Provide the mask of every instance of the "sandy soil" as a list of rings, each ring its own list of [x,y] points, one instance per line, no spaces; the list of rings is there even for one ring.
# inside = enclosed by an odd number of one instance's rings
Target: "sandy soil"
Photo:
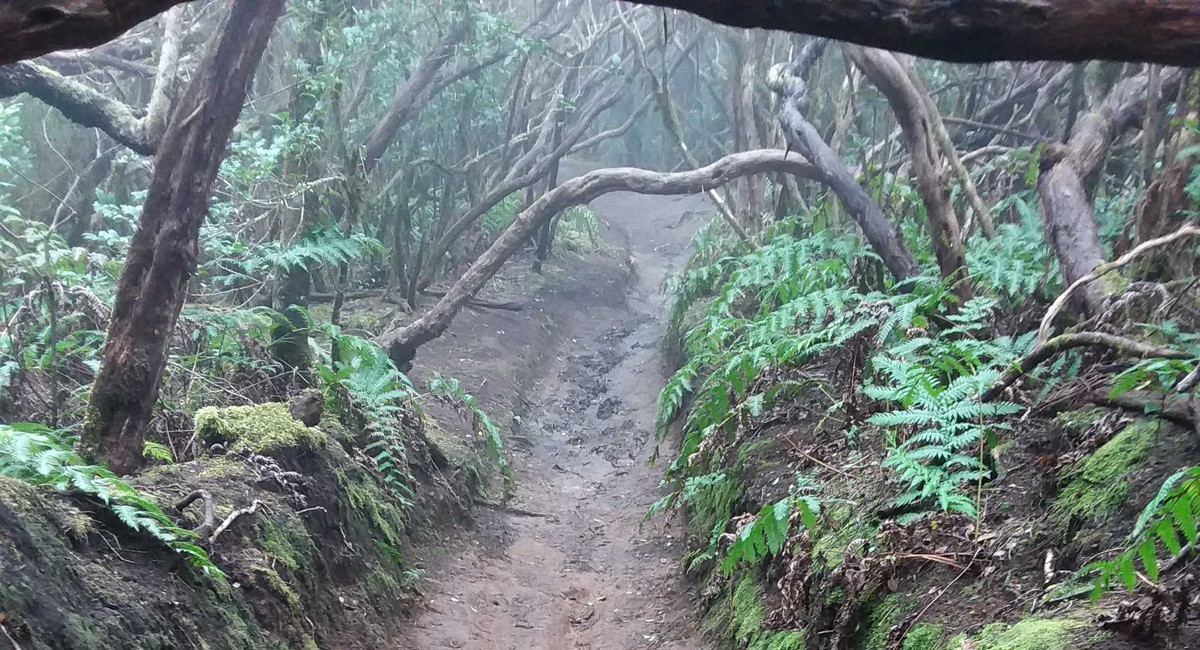
[[[691,236],[700,225],[706,202],[702,197],[650,197],[616,193],[594,202],[610,252],[554,266],[545,285],[531,300],[537,307],[517,313],[470,312],[431,353],[430,366],[452,356],[467,374],[466,387],[479,389],[485,403],[498,401],[505,376],[525,375],[526,405],[511,440],[519,494],[508,510],[483,510],[474,532],[451,536],[428,562],[430,573],[408,635],[395,643],[399,649],[541,650],[663,648],[683,650],[706,647],[696,629],[696,610],[678,569],[682,547],[679,529],[656,522],[641,527],[642,516],[659,494],[662,467],[645,463],[653,450],[654,397],[669,370],[660,351],[667,306],[659,287],[667,271],[683,264]],[[583,172],[578,164],[565,171]]]

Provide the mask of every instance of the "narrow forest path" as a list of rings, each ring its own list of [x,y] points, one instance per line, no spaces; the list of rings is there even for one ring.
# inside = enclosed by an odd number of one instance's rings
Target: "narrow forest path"
[[[603,262],[583,259],[578,267],[588,280],[548,300],[543,312],[558,321],[558,337],[540,343],[551,347],[544,370],[529,387],[529,408],[512,446],[519,494],[509,511],[485,514],[472,539],[456,540],[431,564],[422,605],[415,614],[410,634],[396,645],[405,650],[457,648],[472,650],[627,650],[635,648],[702,649],[694,607],[678,568],[681,551],[680,528],[659,522],[638,526],[649,505],[658,498],[662,467],[645,463],[652,451],[655,398],[668,370],[660,343],[666,327],[667,300],[659,288],[668,270],[682,266],[706,205],[706,198],[611,194],[593,203],[608,245],[629,252],[629,263],[620,255]],[[586,168],[574,166],[563,171],[582,173]]]

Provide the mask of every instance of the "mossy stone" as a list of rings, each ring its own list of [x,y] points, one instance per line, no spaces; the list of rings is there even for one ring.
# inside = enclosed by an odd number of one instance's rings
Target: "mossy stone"
[[[905,650],[938,650],[943,647],[943,642],[945,635],[945,627],[939,624],[923,623],[916,623],[905,635],[901,648]]]
[[[285,449],[315,449],[325,445],[327,438],[318,428],[311,428],[292,418],[286,403],[267,403],[258,405],[221,408],[207,407],[199,410],[194,418],[196,433],[205,440],[222,440],[230,442],[233,450],[247,450],[256,453],[264,454]]]
[[[1131,487],[1127,474],[1144,461],[1152,448],[1160,424],[1153,420],[1139,420],[1129,425],[1108,442],[1067,470],[1065,476],[1067,483],[1051,506],[1051,514],[1061,530],[1065,530],[1078,522],[1102,520],[1112,515],[1124,504]]]

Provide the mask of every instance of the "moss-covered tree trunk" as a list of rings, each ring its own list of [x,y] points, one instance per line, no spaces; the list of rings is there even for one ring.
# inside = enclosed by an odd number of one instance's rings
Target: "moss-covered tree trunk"
[[[169,346],[199,255],[199,233],[210,204],[211,192],[223,154],[246,97],[247,90],[274,27],[283,10],[286,0],[235,0],[226,25],[193,78],[163,138],[141,221],[133,238],[118,287],[108,333],[85,424],[85,443],[90,453],[108,462],[116,473],[127,473],[139,468],[147,425],[156,400]]]

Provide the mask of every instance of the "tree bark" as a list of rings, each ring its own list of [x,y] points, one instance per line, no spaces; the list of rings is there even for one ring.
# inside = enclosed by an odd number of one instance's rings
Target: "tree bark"
[[[0,66],[59,50],[95,47],[111,40],[138,24],[174,7],[192,0],[45,0],[6,0],[0,7]]]
[[[183,17],[184,8],[178,7],[166,13],[155,80],[147,110],[144,126],[147,138],[153,142],[160,139],[167,126],[171,104],[171,88],[174,84],[178,73],[181,46],[183,38]]]
[[[930,110],[924,94],[914,83],[904,65],[893,54],[880,50],[846,45],[845,50],[852,60],[887,98],[900,125],[910,154],[919,192],[925,205],[927,221],[941,276],[964,304],[971,296],[967,275],[967,263],[959,226],[949,195],[949,185],[943,177],[942,171],[946,163],[942,155],[935,130],[940,121]]]
[[[1080,118],[1069,141],[1065,145],[1049,148],[1043,155],[1038,188],[1043,210],[1043,216],[1051,245],[1058,257],[1066,285],[1070,285],[1088,274],[1104,261],[1091,198],[1084,187],[1083,179],[1095,171],[1115,138],[1139,121],[1151,101],[1155,105],[1174,95],[1184,75],[1179,68],[1166,68],[1160,71],[1158,98],[1148,99],[1149,76],[1145,73],[1130,77],[1115,85],[1096,110]],[[1072,306],[1081,313],[1095,313],[1107,295],[1105,284],[1091,282],[1078,296]]]
[[[1005,60],[1047,60],[1080,61],[1095,59],[1154,62],[1192,67],[1200,58],[1200,4],[1192,0],[846,0],[835,2],[826,0],[627,0],[635,3],[681,9],[720,23],[743,28],[759,27],[825,37],[954,62],[983,62]]]
[[[605,194],[620,191],[660,195],[694,194],[709,190],[750,174],[785,173],[807,178],[814,178],[814,170],[809,163],[798,156],[777,150],[761,150],[730,155],[704,168],[681,173],[662,173],[630,168],[618,168],[597,170],[566,182],[543,196],[518,215],[514,221],[456,282],[441,300],[422,317],[401,329],[381,336],[378,340],[400,368],[409,367],[418,347],[435,339],[445,331],[458,313],[514,253],[518,252],[541,225],[569,207],[585,204]]]
[[[85,420],[84,443],[90,453],[107,461],[115,473],[126,474],[138,468],[141,463],[145,432],[157,397],[166,360],[169,341],[187,294],[187,284],[196,268],[199,251],[199,231],[208,210],[212,188],[226,146],[246,98],[247,89],[286,0],[236,0],[224,30],[193,77],[165,132],[139,226],[132,240],[118,286],[102,360]]]

